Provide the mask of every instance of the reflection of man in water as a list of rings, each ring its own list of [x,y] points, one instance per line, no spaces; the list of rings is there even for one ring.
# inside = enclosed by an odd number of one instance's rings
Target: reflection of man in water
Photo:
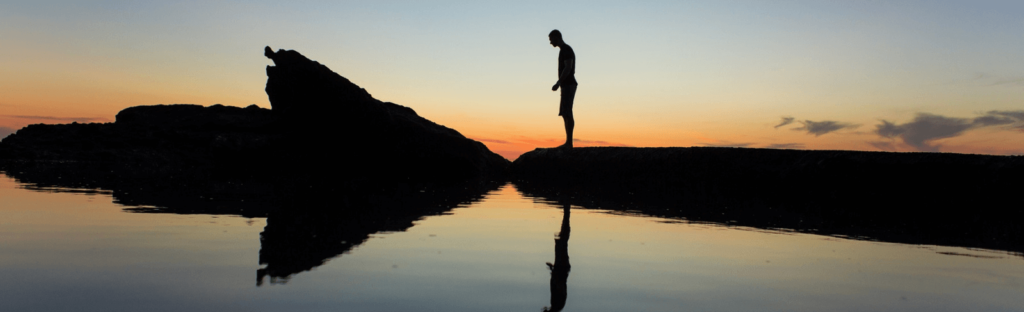
[[[574,98],[578,84],[574,77],[575,69],[575,55],[573,49],[563,41],[561,33],[556,29],[549,32],[549,39],[552,46],[560,48],[560,52],[558,58],[558,74],[559,78],[552,88],[552,91],[556,91],[560,87],[562,88],[561,95],[559,114],[564,120],[566,135],[566,143],[560,147],[572,148],[572,136],[574,125],[574,121],[572,109]]]
[[[571,267],[568,254],[568,242],[570,235],[570,204],[563,204],[563,217],[560,231],[555,240],[555,263],[546,263],[551,271],[550,289],[551,295],[551,306],[544,309],[545,312],[554,311],[560,311],[564,308],[567,298],[567,280]]]

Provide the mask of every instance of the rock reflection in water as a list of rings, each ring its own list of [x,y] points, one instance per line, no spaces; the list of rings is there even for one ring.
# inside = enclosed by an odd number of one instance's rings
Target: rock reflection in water
[[[63,162],[25,162],[6,165],[6,174],[23,184],[26,189],[44,192],[103,193],[112,195],[115,203],[123,205],[126,212],[145,213],[236,215],[247,217],[267,217],[267,226],[260,235],[259,263],[262,267],[257,272],[257,285],[262,285],[269,276],[270,283],[286,283],[292,275],[315,268],[361,244],[374,233],[406,230],[417,220],[425,216],[442,214],[456,207],[478,201],[487,193],[498,188],[501,182],[481,180],[427,184],[390,183],[356,184],[345,181],[319,184],[298,192],[291,188],[282,188],[282,183],[256,179],[215,179],[190,170],[158,169],[169,171],[164,178],[154,178],[152,172],[134,175],[115,164]]]
[[[262,267],[257,272],[257,285],[262,285],[268,276],[272,284],[285,284],[292,275],[315,268],[365,242],[372,234],[382,232],[403,231],[414,225],[415,221],[425,216],[442,214],[454,208],[480,200],[485,193],[499,188],[499,183],[471,183],[423,188],[396,187],[383,194],[360,196],[356,194],[324,194],[324,198],[301,198],[295,200],[293,206],[272,211],[267,220],[267,226],[260,235],[261,247],[258,260]]]
[[[269,211],[274,209],[282,194],[279,181],[270,181],[266,179],[240,177],[230,178],[191,168],[164,167],[156,166],[141,168],[125,164],[98,162],[26,161],[16,162],[0,162],[0,170],[23,184],[23,188],[36,191],[66,193],[102,193],[112,195],[115,203],[125,206],[124,210],[129,212],[150,213],[237,215],[249,218],[266,217]]]
[[[802,201],[795,190],[788,194],[778,194],[770,198],[760,197],[743,188],[729,190],[720,196],[692,196],[696,192],[682,187],[675,190],[642,190],[619,188],[597,182],[586,184],[552,183],[540,180],[518,180],[513,183],[525,196],[539,198],[545,201],[569,204],[587,209],[611,210],[624,213],[683,220],[689,222],[748,227],[773,231],[791,231],[855,239],[921,245],[932,245],[975,248],[1004,251],[1011,255],[1024,257],[1024,246],[1020,245],[1020,224],[986,215],[979,215],[956,224],[950,222],[938,223],[934,220],[950,220],[955,218],[955,211],[935,211],[933,215],[913,217],[899,211],[900,207],[884,202],[877,202],[873,208],[858,210],[863,207],[846,202],[823,202],[819,200]],[[778,201],[782,196],[789,199],[783,204],[787,209],[780,209]],[[891,215],[880,216],[873,212],[891,210]],[[845,190],[852,193],[858,190]]]

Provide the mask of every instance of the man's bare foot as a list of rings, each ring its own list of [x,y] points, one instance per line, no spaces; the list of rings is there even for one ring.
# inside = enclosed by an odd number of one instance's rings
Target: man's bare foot
[[[562,145],[557,147],[557,149],[572,149],[573,147],[572,143],[570,142],[571,143],[566,143]]]

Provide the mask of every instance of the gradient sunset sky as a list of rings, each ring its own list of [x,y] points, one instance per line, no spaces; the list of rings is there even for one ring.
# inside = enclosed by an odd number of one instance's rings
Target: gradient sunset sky
[[[264,47],[297,50],[366,89],[376,98],[414,108],[420,115],[480,141],[510,159],[537,147],[555,147],[565,140],[561,118],[557,116],[559,94],[549,89],[556,79],[558,49],[548,45],[547,32],[558,28],[577,53],[576,146],[728,146],[770,148],[918,151],[1024,155],[1024,1],[584,1],[576,2],[350,1],[17,1],[0,6],[0,138],[31,123],[110,122],[119,110],[136,105],[184,103],[271,107],[264,90],[266,80]]]

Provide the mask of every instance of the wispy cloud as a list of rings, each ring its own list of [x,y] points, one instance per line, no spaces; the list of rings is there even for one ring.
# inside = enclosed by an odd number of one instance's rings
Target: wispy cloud
[[[801,131],[805,131],[809,134],[812,134],[816,136],[820,136],[829,133],[844,129],[853,129],[858,127],[861,125],[832,121],[817,121],[805,120],[803,121],[798,121],[804,126],[792,129],[794,130]]]
[[[1024,86],[1024,77],[1018,77],[997,76],[984,73],[978,73],[972,79],[985,85],[992,86],[1002,86],[1017,87]]]
[[[527,145],[533,147],[540,147],[557,146],[565,142],[564,138],[560,139],[545,139],[529,137],[520,135],[509,139],[516,144]]]
[[[776,128],[777,130],[777,128],[793,123],[795,120],[795,118],[790,116],[783,116],[785,117],[781,117],[781,120],[779,124],[773,127]]]
[[[993,86],[1024,86],[1024,78],[1009,78],[1005,79],[999,79],[992,83]]]
[[[44,121],[67,122],[106,122],[110,119],[95,117],[66,117],[44,116],[22,115],[0,115],[0,116],[4,117],[20,119],[26,119],[38,121]]]
[[[632,147],[629,145],[612,142],[597,140],[576,139],[572,139],[574,143],[578,143],[592,145],[611,146],[628,147]]]
[[[867,143],[883,151],[897,151],[896,146],[894,142],[890,141],[869,141]]]
[[[969,130],[980,128],[1002,126],[1019,129],[1024,129],[1024,111],[989,111],[980,116],[973,118],[967,118],[947,117],[939,115],[919,112],[911,122],[899,124],[886,120],[880,120],[881,124],[876,125],[875,133],[883,138],[898,139],[920,151],[939,151],[942,146],[933,142],[937,140],[959,136]]]
[[[775,143],[777,144],[772,144],[765,146],[765,148],[774,149],[800,149],[804,148],[805,145],[801,143]]]
[[[479,138],[475,138],[471,137],[470,139],[476,140],[476,141],[492,143],[501,144],[511,144],[511,142],[503,140],[493,139]]]
[[[701,145],[708,147],[747,147],[752,145],[755,143],[738,143],[724,142],[720,142],[718,143],[702,143]]]

